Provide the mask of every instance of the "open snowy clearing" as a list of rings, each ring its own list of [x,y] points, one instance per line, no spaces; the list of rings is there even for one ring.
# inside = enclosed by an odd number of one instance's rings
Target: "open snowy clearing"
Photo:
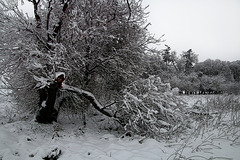
[[[105,131],[101,131],[89,122],[86,128],[82,127],[81,122],[77,121],[71,121],[63,119],[60,119],[58,123],[50,124],[39,124],[31,120],[8,122],[9,114],[6,118],[6,111],[9,112],[9,109],[5,109],[11,105],[6,99],[1,97],[0,110],[1,111],[0,118],[1,125],[0,128],[0,160],[37,160],[57,156],[59,160],[156,160],[179,159],[204,159],[229,160],[231,159],[238,160],[240,156],[240,132],[239,128],[235,128],[228,133],[224,128],[209,129],[207,128],[198,133],[193,130],[192,134],[182,136],[172,140],[167,141],[165,140],[159,142],[153,139],[143,139],[143,137],[137,136],[132,137],[120,134],[116,132]],[[183,98],[188,99],[189,105],[193,104],[196,99],[183,97]]]

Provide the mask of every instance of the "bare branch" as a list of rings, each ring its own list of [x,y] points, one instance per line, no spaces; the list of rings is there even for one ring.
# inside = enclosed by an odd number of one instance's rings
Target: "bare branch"
[[[41,28],[41,19],[39,15],[38,14],[38,5],[40,2],[40,0],[36,1],[37,0],[31,0],[33,1],[29,1],[33,3],[34,9],[34,13],[35,19],[37,23],[37,27],[35,28]]]
[[[128,7],[129,11],[129,15],[128,20],[130,20],[131,16],[131,11],[132,13],[131,8],[129,1],[130,0],[126,0],[127,2]]]
[[[53,9],[51,5],[52,0],[50,0],[49,3],[48,7],[49,11],[48,9],[47,20],[46,28],[48,32],[49,29],[50,17],[50,16]],[[50,32],[47,33],[48,41],[52,40],[51,39],[49,33]]]

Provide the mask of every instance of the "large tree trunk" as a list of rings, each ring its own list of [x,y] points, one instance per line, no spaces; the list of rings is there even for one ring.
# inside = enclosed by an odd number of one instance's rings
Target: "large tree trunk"
[[[56,96],[58,91],[61,86],[62,85],[57,82],[53,82],[47,89],[45,88],[40,91],[40,108],[36,116],[36,118],[37,122],[42,123],[52,123],[53,121],[57,121],[57,118],[59,110],[55,108],[54,109],[55,102],[57,97]],[[80,96],[82,96],[87,99],[91,103],[93,107],[101,113],[108,117],[110,117],[119,122],[120,124],[120,122],[116,116],[110,112],[106,111],[104,107],[99,103],[93,94],[89,92],[72,86],[66,85],[64,84],[61,89],[75,93]]]
[[[40,106],[38,111],[36,117],[37,122],[42,123],[52,123],[54,120],[55,122],[57,121],[58,111],[54,106],[55,106],[56,96],[58,91],[61,86],[61,83],[54,81],[55,82],[51,83],[49,87],[46,87],[40,90],[39,91],[40,95],[40,99],[39,106]]]

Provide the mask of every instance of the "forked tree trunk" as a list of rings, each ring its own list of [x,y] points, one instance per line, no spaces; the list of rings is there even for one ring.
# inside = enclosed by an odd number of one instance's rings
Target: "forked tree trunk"
[[[39,105],[40,107],[37,113],[36,118],[37,122],[42,123],[52,123],[54,120],[55,122],[57,121],[58,111],[54,106],[55,106],[56,96],[58,91],[61,86],[61,83],[54,81],[54,82],[50,84],[50,86],[46,88],[46,87],[42,89],[39,91],[40,95],[40,100]]]
[[[51,83],[50,87],[45,90],[47,91],[44,91],[44,90],[40,92],[40,100],[41,106],[36,116],[36,118],[37,122],[42,123],[52,123],[53,121],[57,121],[58,112],[60,112],[58,110],[54,108],[55,103],[56,99],[56,95],[59,89],[60,88],[58,83],[56,82],[52,84]],[[102,106],[97,100],[93,94],[87,91],[71,86],[67,85],[63,85],[61,89],[64,90],[75,93],[80,96],[82,96],[86,98],[91,103],[93,107],[101,113],[108,117],[110,117],[119,122],[120,124],[120,122],[116,116],[109,112],[104,109],[106,108]]]

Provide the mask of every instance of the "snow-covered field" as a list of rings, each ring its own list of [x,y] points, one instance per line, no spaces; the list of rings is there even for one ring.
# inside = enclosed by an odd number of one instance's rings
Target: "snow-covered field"
[[[59,160],[150,160],[193,159],[206,160],[204,159],[229,160],[231,159],[236,160],[240,160],[240,129],[236,127],[227,132],[224,128],[206,128],[203,130],[193,130],[192,132],[181,137],[175,138],[171,140],[163,140],[159,142],[153,139],[143,139],[143,137],[136,136],[132,137],[120,134],[115,131],[108,131],[100,130],[90,122],[88,124],[84,129],[79,120],[70,120],[61,118],[58,123],[50,124],[39,124],[31,120],[20,120],[9,122],[9,120],[14,119],[14,114],[11,114],[10,103],[6,97],[0,97],[0,120],[1,124],[0,129],[0,160],[32,160],[51,159],[51,157],[58,157]],[[190,105],[194,104],[197,99],[196,97],[181,97],[188,101]]]

